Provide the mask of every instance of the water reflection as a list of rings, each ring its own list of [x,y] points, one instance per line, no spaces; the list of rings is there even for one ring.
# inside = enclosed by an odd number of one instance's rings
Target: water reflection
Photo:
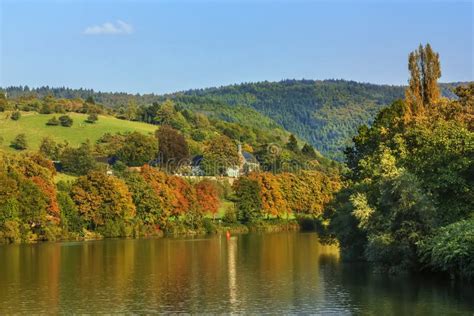
[[[395,278],[373,273],[364,266],[340,263],[337,248],[320,245],[316,235],[300,233],[234,235],[230,240],[220,236],[196,239],[170,239],[112,240],[71,243],[46,243],[34,245],[18,245],[0,246],[0,314],[19,313],[44,313],[53,314],[69,312],[82,313],[132,312],[137,313],[172,312],[202,312],[293,313],[297,312],[351,314],[355,313],[382,314],[472,314],[473,288],[467,285],[454,285],[446,281],[399,277]]]

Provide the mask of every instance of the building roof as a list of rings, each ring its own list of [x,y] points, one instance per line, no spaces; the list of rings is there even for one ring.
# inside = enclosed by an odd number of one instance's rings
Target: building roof
[[[242,154],[245,160],[245,162],[250,163],[258,163],[258,162],[254,155],[246,151],[242,151]]]
[[[192,156],[191,165],[191,166],[196,167],[200,166],[201,163],[203,159],[203,155],[197,155],[193,157]]]

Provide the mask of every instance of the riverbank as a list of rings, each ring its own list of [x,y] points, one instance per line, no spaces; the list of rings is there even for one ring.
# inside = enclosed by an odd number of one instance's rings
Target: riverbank
[[[157,227],[136,227],[134,230],[124,231],[111,237],[102,235],[101,232],[84,229],[79,233],[51,233],[46,235],[47,239],[39,239],[34,236],[27,240],[15,240],[9,243],[35,243],[45,241],[79,241],[98,240],[110,238],[142,238],[153,237],[157,238],[170,237],[203,236],[217,234],[224,234],[228,232],[231,234],[245,234],[253,232],[289,232],[294,231],[307,230],[303,222],[295,219],[267,219],[245,224],[239,223],[226,223],[219,219],[214,220],[206,217],[197,227],[193,228],[183,222],[174,222],[163,230]]]

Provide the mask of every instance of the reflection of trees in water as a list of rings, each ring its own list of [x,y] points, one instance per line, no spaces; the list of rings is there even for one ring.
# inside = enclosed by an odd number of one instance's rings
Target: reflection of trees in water
[[[460,293],[465,293],[470,288],[458,283],[452,283],[446,279],[440,279],[430,275],[415,275],[411,274],[397,275],[390,275],[384,272],[372,270],[366,263],[345,263],[337,270],[332,281],[340,287],[345,289],[349,296],[350,303],[347,305],[352,307],[354,313],[362,309],[376,315],[408,315],[412,314],[429,315],[442,315],[453,314],[453,304],[457,304],[456,313],[463,314],[473,310],[474,306],[470,306],[463,302],[473,302],[474,297],[472,290],[470,299],[462,300]]]
[[[21,312],[21,309],[36,310],[47,310],[48,313],[55,314],[59,312],[60,294],[61,254],[61,245],[54,243],[46,243],[35,245],[17,245],[1,246],[0,253],[0,315],[9,314]],[[34,299],[25,299],[25,295]]]
[[[0,247],[0,314],[18,312],[20,307],[39,313],[94,312],[133,312],[137,313],[172,312],[237,312],[258,313],[263,311],[295,313],[303,309],[307,312],[321,313],[332,311],[337,313],[400,314],[448,314],[455,310],[461,314],[473,309],[468,302],[474,302],[472,287],[425,277],[407,276],[390,277],[382,273],[374,274],[366,264],[340,263],[337,248],[320,245],[315,234],[304,233],[243,234],[228,241],[218,236],[200,239],[170,239],[110,240],[75,243],[47,243],[35,245],[7,246]]]

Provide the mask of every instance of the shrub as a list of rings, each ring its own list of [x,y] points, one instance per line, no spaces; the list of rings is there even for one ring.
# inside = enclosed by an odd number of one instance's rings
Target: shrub
[[[60,116],[59,119],[61,126],[68,127],[72,126],[73,124],[73,119],[67,115],[62,115],[64,116]]]
[[[60,122],[56,117],[57,116],[53,116],[52,118],[47,121],[46,125],[51,126],[57,126],[61,123]]]
[[[15,149],[18,150],[23,150],[27,148],[27,146],[26,135],[22,133],[23,134],[18,134],[13,141],[12,141],[10,146]]]
[[[14,111],[11,116],[10,118],[13,120],[17,121],[18,120],[21,118],[21,113],[18,111]]]
[[[88,123],[92,124],[96,122],[97,120],[98,122],[98,115],[95,113],[90,113],[87,118],[86,121]]]

